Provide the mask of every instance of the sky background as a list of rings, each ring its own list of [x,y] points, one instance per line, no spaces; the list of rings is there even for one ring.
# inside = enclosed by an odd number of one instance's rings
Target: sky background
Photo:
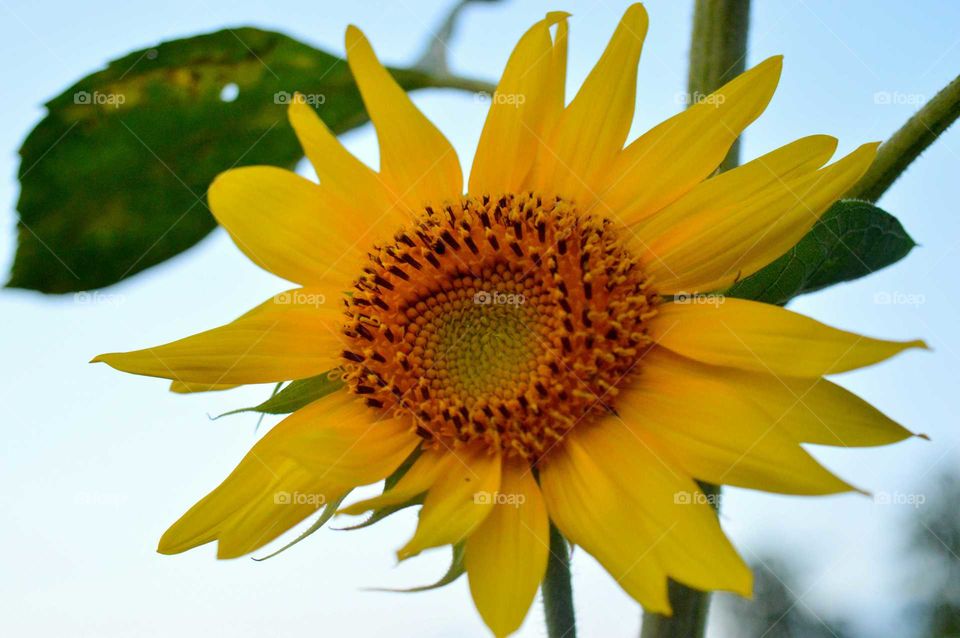
[[[408,511],[361,532],[324,531],[269,562],[215,561],[213,545],[171,558],[153,552],[160,535],[187,507],[221,481],[257,438],[256,416],[243,415],[212,421],[207,416],[257,403],[270,391],[263,387],[187,397],[169,394],[160,380],[125,375],[86,362],[95,354],[153,345],[224,323],[283,288],[283,282],[257,268],[218,230],[191,251],[84,301],[16,290],[0,290],[0,404],[4,409],[0,479],[0,634],[41,636],[296,635],[487,636],[470,600],[465,579],[437,592],[407,595],[362,591],[367,587],[401,587],[430,583],[446,570],[449,555],[442,549],[396,566],[393,552],[412,532],[416,516]],[[904,529],[937,474],[955,470],[960,453],[956,406],[960,338],[957,331],[960,255],[959,179],[960,127],[945,134],[882,199],[883,207],[896,214],[920,246],[905,261],[870,277],[795,301],[792,307],[833,325],[891,339],[926,338],[933,352],[909,352],[888,363],[837,379],[910,428],[931,436],[880,449],[813,449],[814,454],[844,478],[891,501],[851,495],[812,499],[725,490],[722,523],[747,560],[783,552],[805,572],[796,595],[819,615],[853,615],[860,629],[873,635],[910,635],[895,625],[919,575],[905,549]],[[385,62],[404,66],[415,60],[450,3],[444,2],[277,2],[182,0],[146,3],[0,0],[0,116],[0,270],[8,273],[15,249],[17,147],[43,115],[43,102],[112,59],[161,41],[243,25],[277,30],[340,55],[345,26],[359,24]],[[840,154],[866,141],[885,139],[922,103],[953,78],[960,67],[960,2],[767,0],[753,6],[748,67],[779,52],[786,55],[780,89],[763,117],[747,131],[742,148],[746,160],[807,134],[827,133],[840,137]],[[601,51],[627,3],[515,1],[467,9],[449,55],[454,71],[495,81],[520,33],[550,9],[572,12],[568,92],[576,89]],[[692,2],[650,0],[650,32],[641,59],[634,136],[679,110],[686,77]],[[577,551],[572,569],[581,636],[636,636],[639,609],[590,557]],[[445,132],[469,167],[487,106],[473,95],[447,90],[418,92],[413,99]],[[376,166],[376,139],[369,124],[344,136],[348,148]],[[544,636],[541,606],[536,602],[519,636]]]

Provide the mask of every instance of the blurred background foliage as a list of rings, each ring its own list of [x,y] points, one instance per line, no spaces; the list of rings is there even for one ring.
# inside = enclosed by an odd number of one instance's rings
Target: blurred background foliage
[[[782,552],[753,557],[751,563],[755,576],[754,599],[750,600],[727,594],[716,595],[716,630],[709,634],[720,638],[960,638],[960,497],[960,475],[944,473],[930,482],[929,490],[923,493],[923,506],[905,509],[900,531],[902,556],[907,567],[900,575],[900,586],[906,601],[889,601],[901,608],[901,622],[884,634],[858,632],[855,628],[857,619],[844,617],[842,613],[823,604],[805,600],[815,583],[813,575],[804,571],[801,557]],[[905,635],[900,627],[910,627],[909,634]]]

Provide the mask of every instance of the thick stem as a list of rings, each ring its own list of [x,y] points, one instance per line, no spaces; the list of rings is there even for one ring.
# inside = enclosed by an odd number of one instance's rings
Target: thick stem
[[[946,130],[960,115],[960,76],[958,76],[929,101],[880,147],[875,161],[869,170],[846,196],[875,203],[916,158]]]
[[[750,4],[750,0],[696,0],[694,15],[688,82],[689,103],[693,104],[699,96],[706,96],[745,70]],[[640,638],[704,638],[710,601],[710,594],[670,581],[669,596],[673,614],[668,616],[644,612]],[[720,167],[720,171],[728,170],[739,165],[739,139],[731,148]],[[716,508],[719,503],[720,487],[702,483],[701,488]]]
[[[710,602],[710,593],[692,589],[670,580],[668,593],[673,613],[670,617],[649,613],[644,613],[640,638],[702,638],[705,634]],[[701,488],[711,504],[718,507],[720,487],[709,484],[701,484]]]
[[[573,604],[569,556],[569,549],[566,541],[558,529],[551,522],[549,557],[546,575],[541,586],[546,619],[548,638],[576,638],[575,618]]]
[[[687,90],[691,98],[688,103],[695,103],[695,98],[709,94],[745,70],[750,0],[697,0],[695,6]],[[739,140],[731,148],[720,170],[727,170],[736,166],[739,160]]]

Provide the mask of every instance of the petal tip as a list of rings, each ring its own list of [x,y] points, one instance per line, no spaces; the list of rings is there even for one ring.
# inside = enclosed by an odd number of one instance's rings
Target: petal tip
[[[364,34],[357,26],[351,24],[347,26],[345,33],[345,43],[346,53],[349,57],[351,50],[356,46],[362,46],[368,43],[366,36]]]
[[[643,3],[634,3],[627,8],[621,21],[625,25],[630,25],[643,31],[643,33],[638,33],[634,34],[642,39],[648,26],[648,14]]]
[[[171,535],[172,528],[166,531],[160,539],[156,550],[158,554],[167,555],[174,555],[182,552],[184,549],[178,546],[180,543],[175,542]]]

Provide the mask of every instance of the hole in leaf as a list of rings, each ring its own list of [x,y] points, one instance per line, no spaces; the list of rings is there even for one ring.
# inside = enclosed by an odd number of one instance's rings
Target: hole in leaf
[[[235,83],[228,83],[221,89],[220,96],[221,101],[226,102],[232,102],[236,100],[239,94],[239,86]]]

